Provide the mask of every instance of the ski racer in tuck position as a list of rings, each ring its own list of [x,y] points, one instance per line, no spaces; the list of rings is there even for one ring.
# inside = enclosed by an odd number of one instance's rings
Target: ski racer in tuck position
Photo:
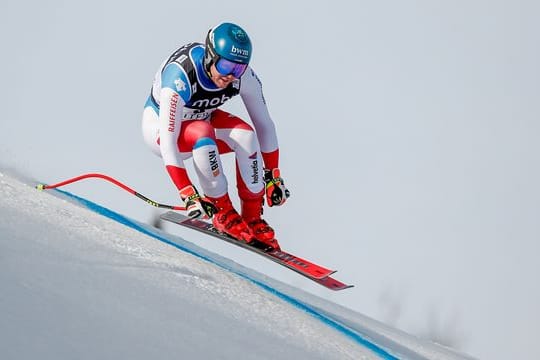
[[[154,153],[162,157],[165,167],[186,206],[188,215],[192,217],[211,218],[216,229],[242,241],[250,242],[255,239],[275,248],[279,248],[274,231],[261,216],[265,198],[269,206],[283,205],[290,194],[281,177],[279,167],[279,150],[275,126],[269,114],[263,94],[260,80],[249,65],[252,52],[252,44],[246,32],[240,26],[230,23],[222,23],[209,30],[204,44],[192,43],[182,46],[163,62],[154,78],[152,89],[144,108],[142,126],[144,140]],[[236,157],[236,172],[238,195],[241,201],[241,213],[236,212],[228,194],[228,183],[223,171],[219,154],[234,152]],[[241,119],[218,108],[235,95],[240,95],[250,117],[253,127]],[[199,193],[188,176],[184,163],[190,156],[204,194]]]

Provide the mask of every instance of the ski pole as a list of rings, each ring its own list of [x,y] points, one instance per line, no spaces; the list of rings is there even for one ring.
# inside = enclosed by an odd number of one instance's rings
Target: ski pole
[[[141,199],[147,203],[155,207],[160,208],[183,211],[187,209],[185,207],[162,204],[152,200],[129,187],[117,180],[109,176],[103,174],[95,173],[89,173],[72,178],[52,185],[40,184],[36,185],[37,190],[43,190],[52,189],[64,186],[84,179],[91,178],[99,178],[110,182],[137,197]]]

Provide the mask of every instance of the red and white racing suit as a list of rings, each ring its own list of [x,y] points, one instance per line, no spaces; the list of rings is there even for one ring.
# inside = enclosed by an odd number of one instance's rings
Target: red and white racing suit
[[[142,126],[144,140],[154,153],[162,157],[167,170],[175,186],[180,190],[192,184],[185,167],[184,160],[193,157],[193,164],[204,194],[213,198],[221,197],[227,193],[228,187],[219,154],[234,152],[236,156],[237,184],[240,198],[246,200],[262,197],[264,193],[264,177],[263,168],[278,168],[279,154],[278,143],[274,124],[269,114],[262,91],[261,83],[253,70],[249,67],[241,77],[224,89],[217,88],[207,75],[203,67],[204,48],[201,44],[193,43],[181,47],[164,62],[155,76],[151,93],[144,108]],[[253,127],[241,119],[218,108],[231,98],[239,93],[250,117]]]

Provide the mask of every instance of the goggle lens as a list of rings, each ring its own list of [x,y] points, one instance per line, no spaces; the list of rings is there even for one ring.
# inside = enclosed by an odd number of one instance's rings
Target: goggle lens
[[[241,64],[233,62],[223,58],[221,58],[215,62],[215,66],[217,71],[223,76],[232,75],[236,78],[240,78],[243,73],[244,73],[248,66],[247,64]]]

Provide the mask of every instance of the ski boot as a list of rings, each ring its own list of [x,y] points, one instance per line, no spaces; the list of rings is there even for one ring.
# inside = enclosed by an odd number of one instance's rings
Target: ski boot
[[[213,217],[212,222],[215,229],[232,237],[239,241],[243,241],[247,243],[251,242],[254,238],[251,230],[246,223],[234,208],[227,193],[224,196],[217,198],[206,197],[217,207],[217,212]]]
[[[242,208],[242,217],[247,224],[256,240],[275,249],[279,250],[280,246],[275,238],[275,233],[273,229],[265,220],[261,218],[263,210],[264,201],[262,197],[258,199],[241,200]]]

